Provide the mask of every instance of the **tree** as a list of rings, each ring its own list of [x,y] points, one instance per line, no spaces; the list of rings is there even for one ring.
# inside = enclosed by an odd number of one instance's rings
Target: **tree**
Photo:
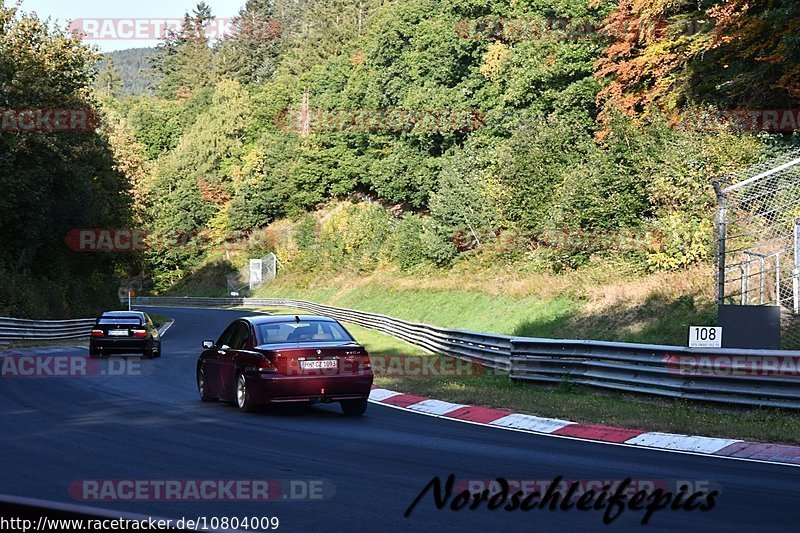
[[[112,58],[106,56],[102,67],[97,77],[96,86],[100,95],[106,98],[113,98],[117,96],[122,86],[122,80],[119,72],[115,66]]]
[[[0,197],[0,304],[1,315],[63,318],[87,315],[111,304],[116,294],[114,272],[127,268],[122,254],[99,254],[71,251],[64,242],[71,230],[83,228],[124,228],[131,223],[130,181],[118,168],[104,126],[90,120],[73,131],[0,131],[0,187],[4,192]],[[4,117],[7,110],[57,110],[101,116],[100,106],[93,98],[94,68],[99,58],[77,38],[40,20],[34,15],[21,14],[0,4],[0,99],[4,104]]]
[[[283,1],[283,6],[276,5],[276,9],[280,7],[279,21],[290,15],[289,25],[285,30],[283,41],[286,46],[286,54],[281,63],[282,67],[293,73],[302,73],[330,58],[348,51],[360,37],[364,36],[370,26],[371,19],[376,11],[384,2],[380,0],[301,0],[292,6],[291,0]]]
[[[233,78],[245,84],[262,83],[270,79],[276,70],[280,54],[282,30],[281,23],[275,16],[275,0],[248,0],[233,21],[233,34],[220,44],[217,59],[217,67],[220,75]]]
[[[600,116],[603,121],[610,120],[615,110],[633,116],[661,112],[677,116],[688,107],[709,105],[725,108],[793,108],[800,102],[798,30],[800,26],[800,4],[792,0],[714,0],[674,2],[668,1],[621,0],[617,8],[604,20],[603,27],[610,39],[602,54],[596,76],[604,85],[597,102],[604,111]]]
[[[164,98],[173,99],[185,99],[195,92],[214,85],[212,53],[206,33],[206,27],[214,18],[208,5],[201,1],[190,14],[186,12],[181,30],[177,31],[170,29],[158,48],[162,52],[151,60],[151,65],[160,77],[158,84],[158,94]]]
[[[242,139],[249,112],[249,97],[237,81],[224,80],[215,87],[211,104],[186,131],[175,148],[158,159],[154,167],[147,210],[153,222],[153,229],[160,235],[181,233],[187,235],[201,232],[215,224],[225,226],[233,190],[232,168],[239,163],[243,150]],[[149,263],[166,276],[167,283],[172,282],[197,261],[201,255],[195,247],[177,245],[148,252]]]

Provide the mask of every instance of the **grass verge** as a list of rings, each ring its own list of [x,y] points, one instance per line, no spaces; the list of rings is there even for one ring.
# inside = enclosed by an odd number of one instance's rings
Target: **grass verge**
[[[54,340],[46,339],[17,340],[3,341],[0,345],[0,349],[27,348],[50,347],[86,346],[88,346],[88,337],[86,338],[81,338]]]

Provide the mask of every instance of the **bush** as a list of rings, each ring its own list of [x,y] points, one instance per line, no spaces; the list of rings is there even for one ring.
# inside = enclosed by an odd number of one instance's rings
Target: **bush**
[[[407,270],[425,263],[427,256],[425,246],[421,237],[424,230],[424,225],[420,217],[410,214],[406,214],[400,220],[395,222],[391,237],[385,249],[385,255],[402,269]]]
[[[657,234],[660,238],[654,241],[652,248],[646,259],[648,266],[651,270],[674,270],[687,267],[693,264],[711,259],[713,239],[713,227],[710,221],[706,218],[701,219],[693,218],[679,212],[673,212],[656,223]]]
[[[419,266],[426,265],[445,266],[451,264],[456,255],[455,246],[450,238],[436,224],[432,219],[411,214],[406,214],[400,221],[396,222],[391,238],[385,247],[385,255],[394,263],[404,270],[409,270]]]
[[[319,229],[317,221],[313,214],[309,213],[302,217],[295,229],[293,237],[299,250],[303,252],[309,251],[316,243]]]

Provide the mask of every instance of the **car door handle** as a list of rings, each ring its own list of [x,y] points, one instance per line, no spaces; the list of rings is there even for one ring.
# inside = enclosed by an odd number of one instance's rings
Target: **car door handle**
[[[225,351],[221,350],[217,350],[217,353],[220,355],[225,355],[226,353]]]

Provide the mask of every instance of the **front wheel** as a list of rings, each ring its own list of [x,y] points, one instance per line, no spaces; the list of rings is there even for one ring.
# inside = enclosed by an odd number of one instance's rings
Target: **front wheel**
[[[252,401],[248,390],[244,374],[239,374],[236,383],[236,399],[238,408],[242,411],[247,412],[251,412],[254,410],[255,406]]]
[[[197,385],[201,401],[206,402],[213,402],[217,401],[217,398],[211,397],[209,393],[206,379],[204,370],[202,368],[198,368],[197,373]]]
[[[340,402],[341,407],[344,414],[350,416],[358,416],[363,415],[366,411],[368,405],[368,401],[365,397],[364,399],[352,400],[344,400]]]

